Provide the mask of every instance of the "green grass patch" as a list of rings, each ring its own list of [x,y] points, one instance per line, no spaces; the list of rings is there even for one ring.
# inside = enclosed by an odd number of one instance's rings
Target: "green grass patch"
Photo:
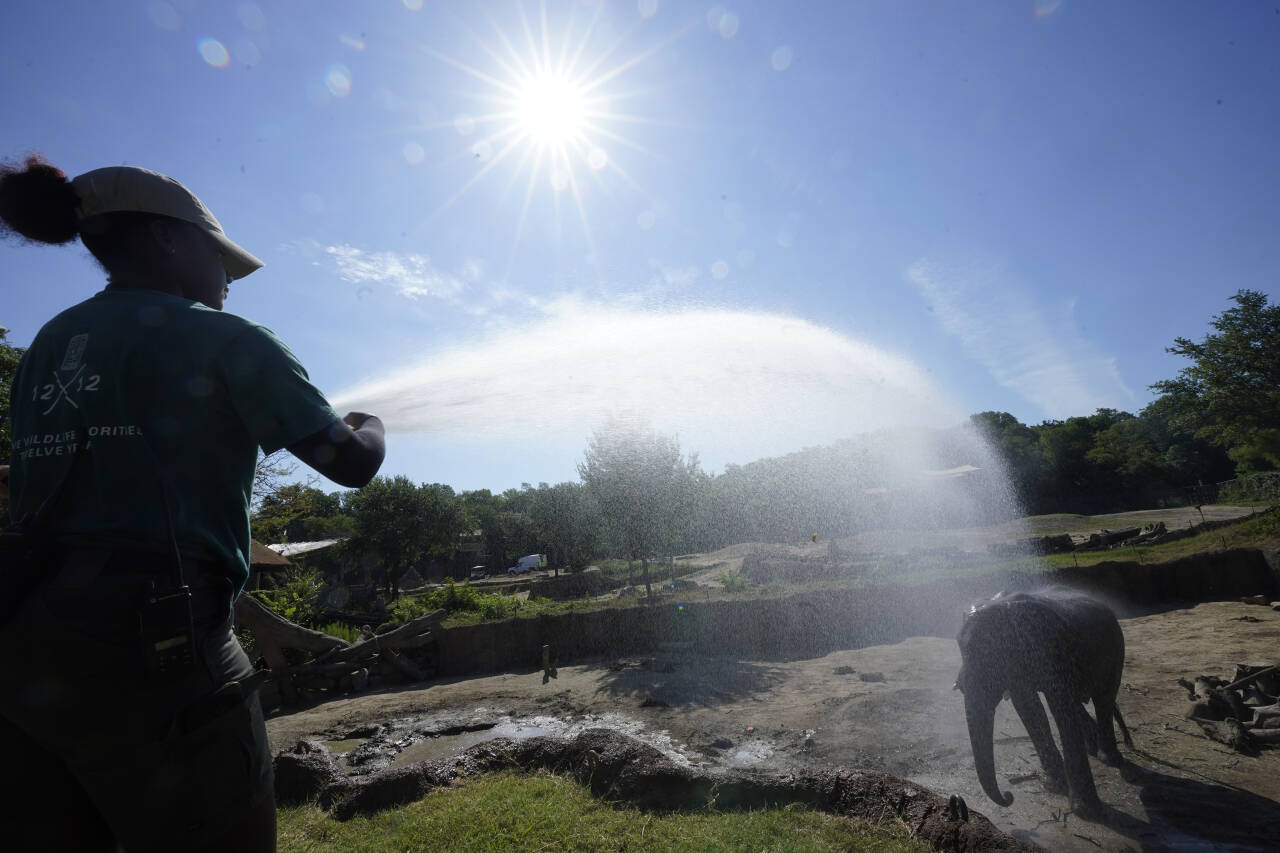
[[[332,621],[319,627],[322,632],[341,639],[349,643],[355,643],[359,638],[359,629],[355,627],[339,621]]]
[[[1078,565],[1091,565],[1106,561],[1138,561],[1146,563],[1165,562],[1203,552],[1230,548],[1273,547],[1280,543],[1280,512],[1272,511],[1244,517],[1234,523],[1203,532],[1184,539],[1147,546],[1143,545],[1103,550],[1051,555],[1040,559],[1050,568],[1063,568]]]
[[[617,609],[636,605],[636,599],[586,599],[558,601],[543,597],[532,596],[526,600],[509,595],[481,591],[475,587],[446,583],[443,587],[420,594],[403,595],[390,607],[388,624],[402,624],[441,608],[447,612],[441,620],[442,627],[470,625],[513,618],[534,618],[540,616],[576,612]]]
[[[297,851],[388,851],[592,851],[659,850],[690,853],[712,850],[741,851],[879,851],[913,853],[930,849],[899,823],[876,825],[796,806],[744,812],[721,812],[711,808],[694,812],[654,813],[599,802],[584,785],[545,772],[532,774],[502,773],[470,778],[450,788],[437,789],[418,802],[371,816],[338,823],[317,806],[281,808],[278,813],[278,844],[282,853]]]

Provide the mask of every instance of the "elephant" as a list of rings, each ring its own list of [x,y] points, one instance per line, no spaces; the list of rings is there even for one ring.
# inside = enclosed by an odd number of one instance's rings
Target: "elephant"
[[[1030,736],[1045,772],[1045,789],[1055,793],[1069,793],[1072,811],[1082,817],[1096,817],[1103,813],[1086,754],[1100,751],[1102,760],[1116,766],[1122,764],[1112,724],[1113,715],[1120,724],[1127,746],[1133,743],[1115,704],[1124,661],[1124,636],[1114,613],[1104,604],[1080,592],[1056,587],[1029,592],[1002,593],[973,607],[965,617],[957,639],[963,663],[955,686],[963,692],[967,724],[977,773],[982,788],[993,801],[1005,807],[1013,802],[1012,793],[1000,792],[994,770],[993,733],[995,708],[1007,692]],[[1039,694],[1044,693],[1062,739],[1061,755],[1054,742]],[[1082,706],[1088,699],[1093,702],[1097,723]]]

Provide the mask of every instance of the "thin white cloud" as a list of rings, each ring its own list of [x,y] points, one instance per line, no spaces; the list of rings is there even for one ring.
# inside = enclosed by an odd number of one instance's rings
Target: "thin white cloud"
[[[679,267],[668,266],[655,258],[650,258],[648,263],[652,272],[650,287],[678,290],[690,288],[697,282],[701,271],[697,266]]]
[[[301,239],[283,243],[278,247],[280,252],[308,259],[313,266],[331,269],[342,280],[363,289],[379,287],[416,302],[433,300],[470,315],[492,320],[503,310],[537,310],[537,301],[509,285],[493,282],[488,277],[488,264],[483,258],[465,257],[452,272],[441,269],[425,254],[412,252],[372,251],[349,244],[325,245],[310,239]]]
[[[958,340],[966,353],[985,368],[997,382],[1040,407],[1048,418],[1061,418],[1090,413],[1099,408],[1127,408],[1136,402],[1135,394],[1122,381],[1114,358],[1099,351],[1095,343],[1081,336],[1072,319],[1074,303],[1068,303],[1056,317],[1038,305],[998,268],[950,267],[922,258],[907,269],[905,277],[919,288],[944,330]]]
[[[410,298],[435,297],[452,303],[458,301],[466,286],[459,278],[435,267],[428,256],[415,253],[371,252],[346,244],[335,246],[327,246],[325,250],[334,260],[339,275],[343,280],[353,283],[377,283],[391,286],[399,294]]]

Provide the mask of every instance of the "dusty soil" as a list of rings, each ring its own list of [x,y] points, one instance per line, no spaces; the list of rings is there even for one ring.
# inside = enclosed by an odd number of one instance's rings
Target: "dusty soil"
[[[643,730],[696,764],[780,770],[837,766],[878,770],[915,781],[944,796],[956,793],[1006,831],[1053,851],[1139,850],[1275,850],[1280,825],[1280,749],[1249,758],[1205,738],[1184,713],[1188,702],[1176,679],[1206,673],[1230,678],[1237,662],[1280,660],[1280,614],[1265,607],[1216,602],[1122,619],[1127,642],[1126,670],[1119,702],[1135,741],[1134,749],[1121,749],[1131,766],[1122,771],[1092,762],[1101,797],[1113,810],[1104,823],[1088,823],[1066,813],[1066,799],[1043,791],[1039,765],[1024,729],[1008,702],[1002,703],[996,722],[996,761],[1003,788],[1015,793],[1015,803],[1004,809],[985,798],[974,775],[960,694],[951,689],[960,659],[953,638],[914,637],[897,644],[839,651],[814,659],[737,660],[670,651],[620,660],[562,661],[555,678],[547,680],[541,670],[429,683],[418,689],[362,695],[273,718],[266,725],[276,751],[304,738],[340,740],[366,724],[418,717],[504,721],[506,734],[530,718],[613,720],[615,725]]]

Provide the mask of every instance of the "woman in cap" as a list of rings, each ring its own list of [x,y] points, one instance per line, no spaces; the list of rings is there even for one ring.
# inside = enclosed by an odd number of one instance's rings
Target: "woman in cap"
[[[7,849],[275,850],[275,818],[271,762],[259,700],[246,683],[254,670],[231,632],[231,605],[248,578],[250,491],[258,452],[284,448],[343,487],[361,486],[375,475],[384,455],[382,422],[364,413],[336,414],[288,349],[266,328],[221,311],[229,283],[259,269],[263,263],[229,239],[208,209],[178,181],[145,169],[121,166],[94,170],[70,180],[56,168],[34,157],[0,168],[0,229],[39,243],[65,244],[78,237],[107,273],[106,289],[55,316],[39,331],[17,367],[10,406],[13,445],[8,483],[12,519],[42,514],[54,538],[53,554],[0,631],[8,655],[0,673],[0,735],[22,786],[0,797]]]

